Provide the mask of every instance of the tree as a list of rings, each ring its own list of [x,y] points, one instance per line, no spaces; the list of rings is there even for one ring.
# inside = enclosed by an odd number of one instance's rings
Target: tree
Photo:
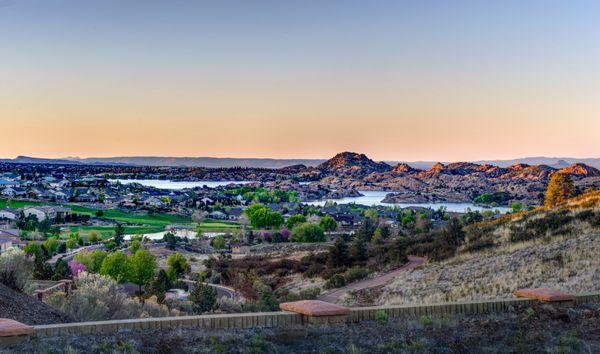
[[[44,258],[43,256],[43,252],[42,248],[39,243],[35,242],[29,242],[23,249],[24,253],[28,255],[32,255],[34,256],[36,260]]]
[[[87,251],[81,251],[75,255],[74,259],[80,263],[85,265],[88,272],[97,273],[99,272],[102,266],[103,261],[107,256],[107,252],[103,250],[95,250],[91,252]]]
[[[363,236],[357,235],[354,239],[351,245],[349,253],[351,259],[355,262],[363,262],[368,259],[367,246],[366,244],[367,242]]]
[[[460,245],[463,241],[465,237],[465,233],[461,224],[458,218],[453,218],[449,220],[447,227],[443,231],[443,236],[449,244],[456,246]]]
[[[163,303],[165,299],[165,292],[172,288],[173,284],[170,278],[165,270],[161,269],[158,273],[151,286],[151,290],[152,294],[156,296],[159,303]]]
[[[120,246],[123,241],[125,232],[125,228],[124,227],[121,223],[117,223],[115,226],[114,231],[114,240],[117,246]]]
[[[302,223],[306,222],[306,216],[301,214],[295,214],[297,215],[290,216],[286,222],[286,227],[291,230],[292,229],[297,225]]]
[[[139,289],[138,295],[139,295],[140,302],[144,302],[143,297],[142,286],[150,284],[153,279],[157,264],[155,257],[147,250],[138,250],[131,258],[129,261],[129,280],[134,284],[138,285]]]
[[[246,209],[245,212],[249,219],[251,224],[255,228],[271,228],[269,227],[279,228],[283,223],[283,218],[281,214],[273,211],[267,206],[260,204],[253,204]]]
[[[129,279],[129,272],[128,261],[127,257],[123,251],[116,251],[105,258],[102,263],[100,270],[100,275],[108,275],[116,281],[121,284],[125,282]]]
[[[545,206],[548,208],[552,208],[566,201],[566,200],[575,196],[576,190],[573,182],[569,175],[565,173],[555,173],[552,177],[547,188],[545,199]]]
[[[356,236],[359,237],[359,236],[363,238],[366,242],[370,242],[373,236],[376,229],[376,226],[373,219],[369,217],[367,217],[363,219],[362,224],[361,224],[356,232]]]
[[[67,279],[71,277],[71,271],[69,266],[67,262],[62,258],[61,258],[56,261],[55,265],[54,270],[53,280],[56,280]]]
[[[168,257],[167,262],[168,268],[167,273],[172,281],[176,281],[183,276],[189,272],[191,268],[186,258],[180,253],[173,253]]]
[[[325,215],[327,216],[322,217],[319,223],[320,226],[324,231],[329,232],[335,231],[337,229],[338,225],[334,218],[328,215]]]
[[[376,208],[370,208],[366,210],[365,210],[364,214],[366,218],[368,218],[374,221],[377,221],[379,216]]]
[[[171,232],[167,232],[163,237],[163,243],[164,241],[167,245],[167,249],[168,248],[172,250],[175,250],[179,241],[179,238],[172,233]]]
[[[190,294],[189,298],[192,303],[194,311],[200,314],[214,310],[217,306],[217,293],[216,288],[204,284],[199,280],[195,283],[194,288]]]
[[[200,211],[193,213],[192,217],[192,221],[198,224],[199,225],[203,223],[206,217],[206,212]]]
[[[141,240],[136,239],[132,241],[129,247],[130,252],[134,254],[139,250],[142,249],[142,245],[140,241]]]
[[[88,242],[92,244],[94,244],[100,241],[100,238],[98,232],[94,231],[91,231],[88,236]]]
[[[325,242],[325,237],[323,229],[318,225],[306,222],[297,226],[292,230],[292,234],[291,241],[296,242]]]
[[[44,243],[44,247],[48,252],[50,255],[54,255],[59,249],[59,247],[61,243],[58,239],[57,237],[49,237]]]
[[[213,239],[212,244],[212,246],[216,249],[225,249],[226,247],[226,242],[223,236],[224,235],[218,235]]]
[[[328,265],[334,268],[340,267],[347,266],[349,262],[348,247],[343,237],[338,237],[333,246],[330,247],[328,257]]]
[[[69,238],[66,242],[66,247],[70,250],[76,249],[78,247],[78,243],[77,239],[73,238]]]

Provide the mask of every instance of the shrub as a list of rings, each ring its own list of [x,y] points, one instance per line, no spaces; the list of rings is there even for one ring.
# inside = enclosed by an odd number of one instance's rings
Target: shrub
[[[19,291],[28,291],[31,284],[30,283],[33,270],[33,263],[31,259],[27,257],[23,251],[15,248],[11,248],[0,256],[0,283],[1,283],[10,288]]]
[[[363,279],[369,275],[370,271],[370,270],[365,268],[359,267],[348,268],[343,274],[343,278],[344,276],[345,283],[351,283],[355,281]]]
[[[327,288],[338,288],[343,286],[346,284],[344,276],[341,274],[334,274],[325,284],[326,289]]]
[[[421,317],[421,324],[425,327],[429,327],[433,326],[434,322],[433,317],[430,315],[426,315]]]
[[[389,320],[389,315],[382,309],[375,311],[375,320],[383,324],[386,324]]]
[[[75,280],[75,288],[67,298],[64,293],[59,292],[49,296],[47,300],[51,305],[58,308],[69,315],[77,321],[90,321],[120,319],[136,317],[135,305],[119,288],[116,282],[109,277],[83,272]]]

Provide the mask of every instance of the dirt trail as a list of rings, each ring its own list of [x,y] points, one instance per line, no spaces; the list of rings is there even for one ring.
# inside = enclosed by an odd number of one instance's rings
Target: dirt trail
[[[413,256],[408,256],[409,262],[395,270],[377,277],[364,280],[350,284],[323,295],[318,299],[327,302],[336,303],[338,299],[350,291],[362,290],[387,284],[391,280],[401,273],[408,270],[413,269],[424,262],[424,258]]]

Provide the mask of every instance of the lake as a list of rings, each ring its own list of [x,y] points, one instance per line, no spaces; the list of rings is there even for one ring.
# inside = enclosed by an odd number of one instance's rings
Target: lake
[[[364,195],[357,197],[349,197],[338,199],[329,199],[307,202],[305,204],[317,206],[323,206],[328,201],[334,202],[338,204],[349,204],[353,203],[370,206],[376,205],[381,206],[398,206],[403,208],[410,207],[418,207],[438,209],[442,206],[446,207],[447,211],[452,212],[466,212],[468,208],[473,211],[494,210],[498,210],[504,214],[512,209],[505,207],[499,207],[487,208],[470,203],[445,203],[441,202],[431,203],[381,203],[387,194],[392,193],[387,191],[361,191],[359,192]]]
[[[108,182],[114,183],[119,182],[122,184],[138,183],[144,186],[168,190],[178,190],[189,189],[197,187],[202,187],[215,188],[232,184],[237,184],[241,185],[251,183],[251,181],[174,181],[166,180],[144,179],[113,179]]]

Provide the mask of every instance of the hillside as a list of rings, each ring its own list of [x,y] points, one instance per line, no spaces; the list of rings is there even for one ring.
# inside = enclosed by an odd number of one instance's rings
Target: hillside
[[[69,317],[63,313],[28,295],[18,292],[0,284],[0,317],[12,319],[30,325],[34,325],[71,322]]]
[[[440,262],[430,262],[412,271],[401,274],[385,287],[369,293],[375,304],[402,304],[487,299],[502,297],[510,297],[515,289],[531,287],[551,287],[574,293],[600,290],[600,257],[600,192],[592,192],[572,200],[567,204],[553,210],[539,209],[473,225],[468,228],[466,243],[459,248],[458,255]],[[344,299],[351,304],[368,296],[364,292]]]

